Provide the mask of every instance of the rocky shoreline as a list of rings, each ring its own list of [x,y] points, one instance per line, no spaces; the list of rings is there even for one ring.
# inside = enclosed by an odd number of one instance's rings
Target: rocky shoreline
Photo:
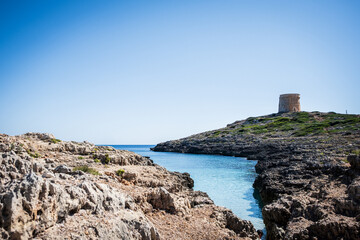
[[[256,230],[249,221],[241,220],[228,209],[214,205],[213,201],[203,192],[193,190],[193,181],[187,173],[171,172],[160,166],[153,163],[150,159],[128,151],[117,150],[111,147],[99,146],[86,142],[67,142],[56,139],[52,134],[28,133],[20,136],[10,136],[0,133],[0,159],[1,163],[0,176],[0,235],[2,239],[259,239]]]
[[[228,155],[245,157],[259,161],[255,167],[258,174],[253,186],[258,189],[265,206],[263,210],[263,216],[267,231],[267,239],[360,239],[360,173],[359,160],[360,138],[360,116],[318,112],[308,113],[293,113],[275,114],[254,118],[250,118],[230,124],[225,128],[198,134],[185,138],[158,144],[151,150],[158,151]]]

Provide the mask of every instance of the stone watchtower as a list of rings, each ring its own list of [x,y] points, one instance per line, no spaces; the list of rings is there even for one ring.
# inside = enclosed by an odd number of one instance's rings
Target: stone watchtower
[[[281,96],[280,94],[279,105],[279,113],[290,112],[299,112],[301,111],[300,104],[300,94],[282,94]]]

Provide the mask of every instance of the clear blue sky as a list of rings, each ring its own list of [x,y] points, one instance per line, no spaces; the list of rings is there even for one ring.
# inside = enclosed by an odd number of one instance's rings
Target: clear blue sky
[[[28,1],[0,0],[0,132],[12,135],[28,132],[50,132],[60,139],[69,140],[87,140],[99,144],[152,144],[222,127],[229,123],[252,116],[266,115],[277,111],[279,94],[295,92],[301,94],[302,109],[306,111],[328,111],[360,113],[360,1],[327,0],[277,1],[232,0],[222,1],[197,0],[185,1],[98,1],[60,0]]]

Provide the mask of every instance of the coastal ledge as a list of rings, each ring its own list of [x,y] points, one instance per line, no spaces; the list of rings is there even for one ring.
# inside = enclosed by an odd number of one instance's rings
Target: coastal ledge
[[[229,124],[224,128],[193,135],[182,139],[160,143],[151,150],[157,151],[223,155],[244,157],[259,161],[255,167],[258,174],[253,186],[258,189],[265,206],[262,211],[268,239],[359,239],[360,233],[360,174],[359,170],[360,138],[360,115],[313,112],[293,112],[272,114],[266,116],[252,117]]]
[[[0,235],[2,239],[196,239],[258,239],[258,235],[251,222],[239,218],[228,209],[216,206],[206,193],[192,190],[194,183],[188,173],[171,172],[160,166],[153,163],[152,160],[129,151],[115,149],[108,146],[99,146],[86,142],[67,142],[56,139],[52,134],[28,133],[20,136],[11,136],[0,134],[1,190],[0,195]]]

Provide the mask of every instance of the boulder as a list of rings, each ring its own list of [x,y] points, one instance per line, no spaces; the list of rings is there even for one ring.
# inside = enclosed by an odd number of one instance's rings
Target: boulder
[[[72,173],[72,169],[64,165],[60,165],[58,166],[54,169],[55,174],[56,173],[72,174],[70,173]]]
[[[147,202],[148,202],[152,205],[154,209],[159,209],[164,210],[170,213],[181,213],[183,214],[187,212],[187,209],[191,208],[190,207],[190,203],[187,198],[184,198],[180,197],[168,192],[166,189],[162,187],[158,187],[152,191],[147,195]]]

